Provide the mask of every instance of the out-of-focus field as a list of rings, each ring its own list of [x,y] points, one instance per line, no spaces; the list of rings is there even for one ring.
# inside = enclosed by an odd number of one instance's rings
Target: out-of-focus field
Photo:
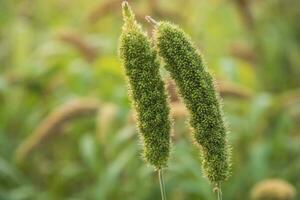
[[[153,200],[160,199],[160,194],[157,176],[153,169],[145,164],[141,157],[141,147],[135,127],[135,122],[130,105],[124,73],[117,55],[118,38],[120,34],[122,24],[120,0],[95,1],[89,0],[0,0],[0,200],[7,200]],[[231,178],[222,185],[224,200],[247,200],[250,196],[251,188],[259,181],[270,178],[279,178],[288,181],[298,190],[296,200],[300,198],[300,0],[210,0],[164,0],[131,0],[130,3],[137,15],[138,20],[151,35],[152,26],[144,20],[144,15],[150,15],[157,20],[168,20],[178,24],[190,35],[204,55],[209,69],[215,76],[223,101],[225,115],[230,131],[229,140],[233,147],[233,165]],[[191,134],[187,124],[187,116],[183,106],[166,71],[162,70],[163,77],[166,81],[171,97],[174,124],[172,152],[168,168],[165,172],[165,183],[168,200],[209,200],[214,199],[212,188],[204,178],[201,169],[201,159],[198,148],[192,144]]]

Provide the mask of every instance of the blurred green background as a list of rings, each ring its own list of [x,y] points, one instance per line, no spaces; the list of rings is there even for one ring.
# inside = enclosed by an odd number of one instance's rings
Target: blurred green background
[[[120,0],[48,0],[0,0],[0,185],[0,200],[100,200],[107,199],[152,200],[160,199],[160,194],[157,173],[149,166],[145,165],[141,157],[141,147],[135,127],[123,71],[117,56],[118,39],[122,24]],[[138,19],[151,36],[151,25],[144,20],[144,15],[150,15],[157,20],[169,20],[180,25],[190,35],[204,55],[209,69],[215,76],[223,101],[226,119],[230,130],[229,138],[233,148],[233,168],[231,178],[222,185],[224,200],[248,200],[251,189],[258,181],[269,178],[281,178],[291,183],[298,192],[296,199],[300,199],[300,28],[300,0],[176,0],[131,0],[130,3],[137,15]],[[172,151],[168,169],[165,170],[165,182],[168,199],[177,200],[209,200],[214,199],[212,188],[203,175],[201,169],[201,159],[198,148],[192,144],[186,114],[174,91],[174,87],[166,71],[162,72],[172,98],[172,109],[174,113],[174,127]]]

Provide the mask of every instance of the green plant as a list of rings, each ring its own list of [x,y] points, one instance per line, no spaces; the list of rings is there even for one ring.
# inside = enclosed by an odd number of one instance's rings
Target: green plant
[[[144,146],[144,156],[147,162],[154,166],[157,169],[162,169],[162,167],[166,166],[169,155],[170,141],[170,127],[169,108],[167,102],[167,98],[163,81],[161,79],[159,72],[159,63],[156,57],[156,53],[151,42],[142,30],[141,26],[137,23],[131,10],[127,2],[123,2],[122,6],[123,10],[124,25],[120,40],[120,55],[129,83],[130,93],[137,116],[137,121],[140,134],[141,133]]]
[[[142,137],[142,141],[144,145],[144,157],[146,161],[155,167],[158,171],[161,193],[162,199],[166,199],[162,170],[167,164],[170,148],[170,133],[171,125],[169,115],[169,109],[163,81],[161,79],[159,72],[159,63],[156,57],[157,52],[155,51],[148,36],[143,32],[141,26],[136,21],[133,13],[127,2],[123,2],[122,7],[124,22],[122,33],[120,39],[120,47],[119,52],[129,83],[130,93],[137,116],[137,124]]]
[[[118,40],[123,22],[120,10],[122,0],[103,0],[99,1],[85,0],[72,1],[60,0],[42,1],[38,0],[28,1],[0,0],[0,138],[0,199],[9,200],[58,200],[62,199],[115,200],[145,200],[160,199],[160,194],[157,173],[143,162],[140,156],[142,145],[136,140],[137,134],[127,93],[124,73],[116,51]],[[223,200],[248,200],[250,190],[255,183],[268,177],[279,177],[287,181],[299,191],[300,185],[300,93],[296,91],[300,84],[300,37],[299,14],[300,0],[282,1],[258,1],[240,0],[224,1],[216,0],[210,1],[188,0],[169,1],[147,0],[129,1],[134,9],[137,21],[143,22],[145,14],[149,14],[156,19],[166,19],[178,24],[192,37],[194,44],[201,49],[219,87],[226,119],[230,125],[229,139],[234,151],[232,156],[233,164],[231,178],[222,184]],[[168,200],[213,200],[214,196],[209,183],[203,176],[199,159],[199,149],[190,144],[190,131],[186,125],[187,111],[184,104],[178,100],[169,106],[175,114],[172,139],[173,146],[164,176]],[[21,165],[17,165],[14,159],[17,148],[29,138],[38,125],[58,106],[69,100],[90,96],[100,101],[100,110],[104,125],[95,120],[94,114],[67,122],[60,131],[45,140],[26,156]],[[63,33],[75,35],[90,49],[96,53],[90,63],[77,44],[61,39]],[[253,18],[253,29],[247,29],[235,2],[247,2]],[[106,107],[109,103],[116,107],[115,114]],[[151,32],[152,27],[148,25],[143,29]],[[300,199],[300,193],[297,192],[295,199]],[[90,17],[92,13],[96,16],[95,21]]]
[[[162,22],[156,23],[151,17],[146,18],[155,23],[155,38],[159,54],[164,60],[166,64],[166,69],[170,72],[171,76],[175,81],[181,95],[190,113],[190,124],[193,129],[193,134],[196,141],[202,147],[203,161],[203,168],[205,173],[208,178],[216,187],[218,196],[220,196],[220,183],[228,178],[230,165],[229,159],[230,155],[229,147],[226,136],[227,133],[224,121],[219,97],[215,90],[212,76],[209,73],[206,68],[202,57],[193,44],[188,36],[179,27],[167,22]]]

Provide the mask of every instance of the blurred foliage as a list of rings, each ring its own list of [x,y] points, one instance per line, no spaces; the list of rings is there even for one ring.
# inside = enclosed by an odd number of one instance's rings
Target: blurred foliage
[[[150,200],[161,198],[157,176],[151,167],[145,165],[140,156],[141,150],[131,112],[124,75],[117,56],[117,45],[122,23],[120,9],[120,0],[105,1],[77,0],[54,0],[50,1],[34,0],[0,0],[0,198],[4,200],[35,200],[124,199]],[[214,73],[222,93],[223,83],[228,83],[242,89],[243,99],[236,95],[236,90],[230,95],[224,95],[224,108],[230,131],[230,141],[233,146],[233,167],[232,176],[223,186],[224,200],[239,200],[249,199],[251,189],[256,182],[266,178],[281,178],[287,180],[296,188],[298,195],[296,199],[300,199],[300,51],[299,0],[267,0],[263,1],[253,0],[183,0],[174,1],[142,0],[130,1],[140,21],[151,34],[151,25],[147,24],[143,18],[149,14],[155,19],[167,19],[179,24],[190,34],[198,47],[203,51],[210,71]],[[211,186],[203,177],[201,170],[198,149],[192,145],[189,130],[186,124],[186,114],[175,118],[172,152],[169,167],[165,172],[166,189],[168,198],[174,200],[191,199],[214,199]],[[72,100],[88,97],[96,98],[101,102],[98,116],[90,116],[72,121],[59,130],[61,134],[55,134],[41,144],[21,163],[15,162],[16,151],[55,108]],[[169,75],[162,71],[166,79]]]

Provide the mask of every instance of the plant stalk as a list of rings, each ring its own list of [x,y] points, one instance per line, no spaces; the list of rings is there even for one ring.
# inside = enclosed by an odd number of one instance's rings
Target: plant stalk
[[[161,195],[162,200],[166,200],[165,186],[164,183],[163,175],[163,171],[164,170],[160,169],[158,171],[159,180]]]

